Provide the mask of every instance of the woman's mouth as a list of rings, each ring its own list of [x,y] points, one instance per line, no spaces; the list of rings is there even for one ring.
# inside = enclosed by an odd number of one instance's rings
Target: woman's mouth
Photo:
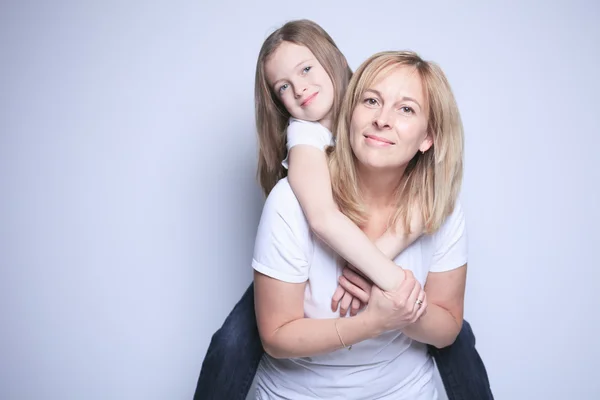
[[[376,135],[366,134],[362,136],[366,138],[367,143],[378,146],[388,146],[395,145],[395,143],[390,140]]]

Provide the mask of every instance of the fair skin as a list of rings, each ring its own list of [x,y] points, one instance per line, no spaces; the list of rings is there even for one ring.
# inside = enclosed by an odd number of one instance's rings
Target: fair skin
[[[427,151],[432,143],[427,131],[427,108],[420,78],[411,68],[397,67],[374,82],[353,111],[350,133],[350,143],[356,158],[360,192],[370,213],[363,232],[373,241],[385,232],[388,218],[394,212],[395,196],[394,188],[399,184],[407,164],[417,151]],[[337,326],[346,345],[354,344],[390,330],[400,330],[413,339],[439,347],[444,347],[452,343],[458,334],[462,319],[466,265],[455,270],[441,273],[428,273],[425,292],[408,269],[405,278],[395,290],[384,292],[376,286],[362,286],[363,292],[370,291],[368,298],[355,291],[356,295],[369,302],[364,312],[352,317],[337,319]],[[306,283],[287,283],[255,272],[255,301],[258,326],[264,348],[270,356],[284,358],[307,357],[340,349],[340,342],[332,319],[312,319],[304,317],[304,296]],[[416,304],[417,298],[423,302],[422,306]],[[347,285],[348,290],[354,290],[351,286]]]
[[[404,278],[404,272],[392,260],[422,233],[422,227],[416,217],[411,235],[404,235],[403,226],[397,226],[395,230],[384,230],[381,235],[372,242],[350,219],[340,212],[333,199],[326,156],[320,149],[307,145],[297,145],[290,150],[288,179],[313,231],[326,243],[352,265],[372,280],[376,285],[385,290],[394,290]],[[284,41],[268,59],[265,65],[265,73],[270,87],[292,116],[298,119],[317,121],[327,128],[331,130],[331,117],[334,98],[334,91],[332,81],[326,71],[307,47]],[[360,303],[347,292],[342,291],[340,287],[333,297],[332,307],[336,309],[340,304],[340,314],[345,315],[352,304],[352,315],[361,307]]]
[[[334,93],[333,84],[326,71],[307,47],[288,42],[282,42],[270,56],[265,64],[265,73],[269,85],[291,115],[296,118],[308,121],[318,121],[329,129],[331,125],[331,118]]]

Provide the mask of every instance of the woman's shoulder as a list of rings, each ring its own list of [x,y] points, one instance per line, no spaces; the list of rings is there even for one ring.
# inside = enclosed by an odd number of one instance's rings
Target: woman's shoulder
[[[278,214],[285,219],[305,219],[302,209],[290,185],[287,176],[278,181],[267,197],[263,209],[263,214],[267,213]]]
[[[458,221],[464,221],[465,217],[462,205],[460,199],[457,199],[451,212],[444,222],[444,226],[445,224],[452,223]]]
[[[461,203],[457,200],[451,213],[445,220],[439,229],[433,234],[434,256],[434,262],[430,269],[431,272],[441,272],[460,267],[467,262],[468,254],[467,237],[467,233],[465,217]]]
[[[262,273],[282,281],[295,283],[307,281],[308,277],[309,265],[308,261],[310,257],[312,246],[308,225],[303,215],[302,210],[286,178],[280,180],[270,192],[265,202],[257,230],[252,264],[254,269]]]
[[[289,202],[292,198],[296,199],[292,189],[286,176],[278,181],[268,195],[265,203],[273,203],[277,204]]]
[[[463,234],[466,229],[465,224],[465,217],[462,205],[459,199],[457,199],[452,210],[446,218],[438,230],[432,235],[438,240],[444,240],[448,235],[457,234]]]

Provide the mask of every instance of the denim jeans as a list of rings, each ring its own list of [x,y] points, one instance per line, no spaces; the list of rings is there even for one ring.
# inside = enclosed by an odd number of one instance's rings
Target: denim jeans
[[[254,292],[252,283],[243,296],[226,319],[223,325],[213,336],[203,362],[195,393],[194,400],[245,400],[263,353],[263,349],[258,332],[254,308]],[[428,345],[430,353],[435,360],[449,400],[487,400],[493,398],[485,366],[475,347],[475,338],[469,323],[464,320],[462,329],[454,343],[450,346],[440,349]]]

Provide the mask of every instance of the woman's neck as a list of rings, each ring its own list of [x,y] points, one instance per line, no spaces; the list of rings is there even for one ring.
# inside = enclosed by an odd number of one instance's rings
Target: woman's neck
[[[397,169],[386,171],[379,169],[370,169],[357,167],[358,182],[361,196],[365,204],[369,209],[395,207],[396,205],[396,192],[401,182],[404,172]]]

